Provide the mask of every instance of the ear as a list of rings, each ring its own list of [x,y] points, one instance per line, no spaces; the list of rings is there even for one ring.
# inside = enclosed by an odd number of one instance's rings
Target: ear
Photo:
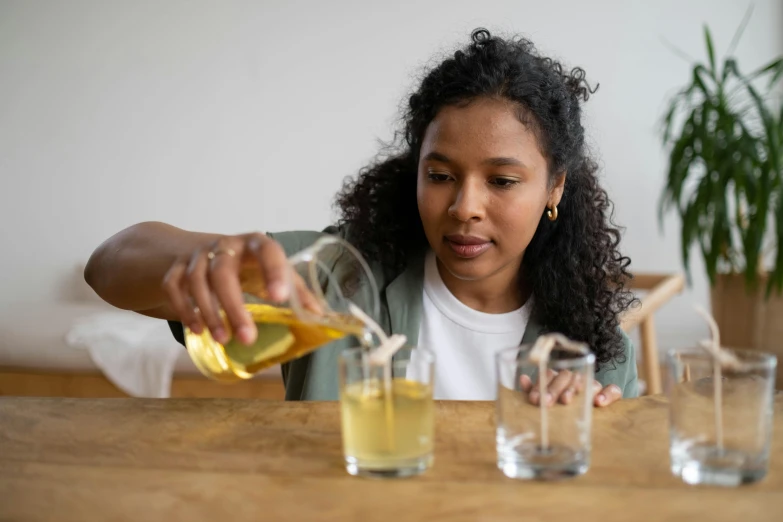
[[[567,173],[565,171],[561,173],[556,175],[552,184],[549,190],[549,196],[547,200],[547,206],[550,207],[559,205],[563,195],[565,182]]]

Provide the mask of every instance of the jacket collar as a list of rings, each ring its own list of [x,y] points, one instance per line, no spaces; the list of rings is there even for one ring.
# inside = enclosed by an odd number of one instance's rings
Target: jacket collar
[[[419,252],[411,256],[404,271],[391,281],[385,290],[390,326],[390,334],[404,334],[407,338],[407,344],[411,346],[417,345],[422,313],[422,303],[423,293],[425,252]]]

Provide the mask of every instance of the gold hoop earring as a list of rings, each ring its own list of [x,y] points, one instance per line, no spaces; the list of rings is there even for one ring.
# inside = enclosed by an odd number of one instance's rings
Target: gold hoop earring
[[[547,216],[549,220],[553,222],[557,220],[558,216],[558,210],[557,205],[553,205],[553,207],[547,210]]]

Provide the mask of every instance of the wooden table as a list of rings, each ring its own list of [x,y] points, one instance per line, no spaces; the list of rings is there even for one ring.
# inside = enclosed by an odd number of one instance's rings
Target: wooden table
[[[591,471],[578,479],[554,483],[523,482],[505,478],[495,467],[494,412],[492,403],[443,402],[438,404],[435,467],[418,478],[384,481],[350,477],[343,470],[338,405],[334,403],[292,403],[246,400],[35,399],[31,398],[0,398],[0,520],[134,520],[319,521],[411,520],[647,521],[783,521],[783,396],[777,397],[771,474],[761,483],[734,489],[687,487],[669,473],[667,403],[659,397],[628,400],[595,412]]]

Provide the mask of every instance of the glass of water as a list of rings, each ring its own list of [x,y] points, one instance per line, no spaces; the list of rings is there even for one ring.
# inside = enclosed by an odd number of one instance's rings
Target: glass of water
[[[395,353],[390,368],[372,363],[365,348],[355,348],[344,351],[340,358],[340,395],[343,445],[347,471],[352,475],[379,477],[402,477],[420,474],[429,468],[433,461],[434,433],[434,411],[433,392],[435,355],[426,349],[404,347]]]
[[[702,484],[735,486],[760,480],[767,474],[772,428],[776,358],[772,355],[752,351],[730,350],[740,361],[739,367],[721,368],[718,382],[712,356],[699,347],[669,351],[668,356],[671,377],[670,390],[670,455],[672,472],[688,484]]]
[[[496,420],[497,424],[496,438],[498,467],[507,477],[522,479],[554,479],[579,475],[585,473],[589,467],[591,446],[592,386],[594,375],[594,356],[584,344],[579,352],[568,351],[557,348],[553,349],[547,362],[548,376],[565,372],[571,376],[572,397],[568,404],[556,403],[549,405],[531,399],[530,392],[539,390],[539,363],[530,359],[531,343],[501,351],[496,354],[496,367],[498,387]]]

